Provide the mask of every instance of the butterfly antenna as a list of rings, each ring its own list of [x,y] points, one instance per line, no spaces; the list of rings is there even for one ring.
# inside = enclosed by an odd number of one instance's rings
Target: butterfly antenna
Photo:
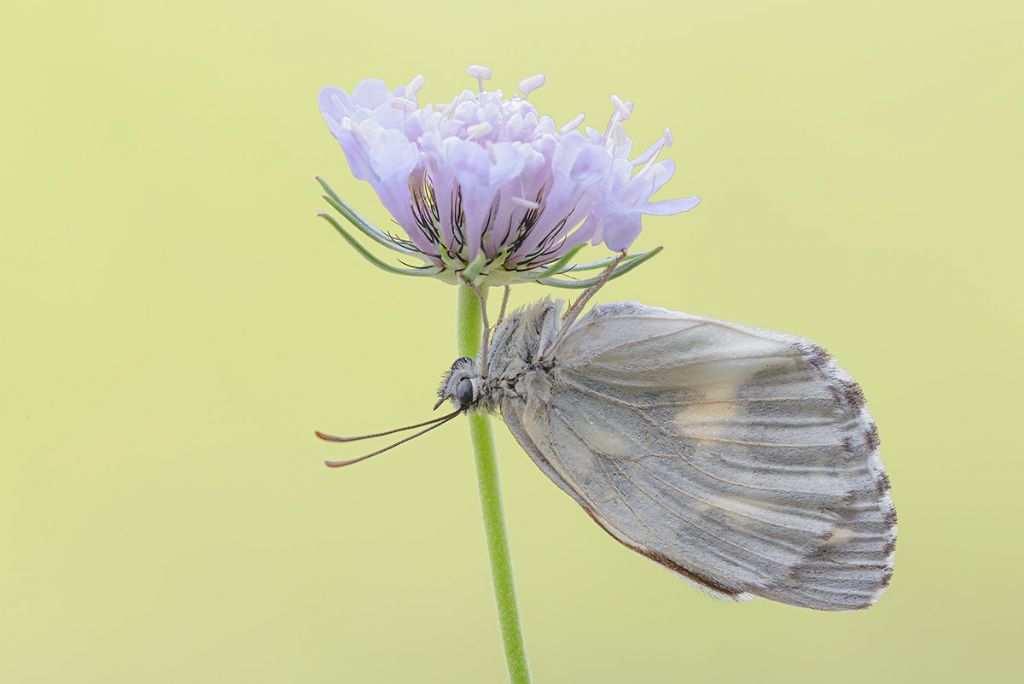
[[[452,417],[460,411],[457,410],[453,413],[428,420],[420,423],[371,434],[348,437],[336,436],[317,431],[315,433],[317,437],[323,440],[333,442],[352,442],[384,436],[429,425],[440,422]]]
[[[392,449],[416,438],[448,422],[457,416],[462,410],[460,409],[440,418],[431,425],[420,431],[378,450],[353,459],[333,461],[331,460],[325,461],[325,465],[332,468],[338,468],[348,466],[363,461]]]

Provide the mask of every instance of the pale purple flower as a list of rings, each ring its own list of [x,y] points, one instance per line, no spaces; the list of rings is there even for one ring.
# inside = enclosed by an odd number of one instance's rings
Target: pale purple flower
[[[479,92],[464,91],[447,104],[419,104],[418,93],[425,81],[421,75],[408,84],[392,89],[379,79],[364,80],[350,94],[338,87],[324,87],[319,99],[321,113],[342,147],[354,176],[370,183],[406,237],[400,238],[377,231],[371,237],[431,263],[430,275],[460,271],[472,262],[481,266],[476,272],[497,276],[499,281],[528,280],[588,241],[595,245],[603,243],[616,253],[627,250],[640,233],[642,214],[673,214],[690,209],[700,201],[695,197],[654,202],[649,200],[674,174],[673,162],[657,158],[672,141],[668,131],[642,154],[630,160],[632,143],[622,125],[632,114],[632,104],[612,96],[613,113],[603,132],[586,127],[581,132],[582,114],[560,128],[550,116],[542,115],[526,98],[545,82],[542,74],[520,81],[518,94],[506,99],[501,90],[486,91],[482,84],[492,76],[489,69],[474,65],[466,71],[478,80]],[[329,200],[351,220],[354,214],[364,232],[368,225],[328,189]]]

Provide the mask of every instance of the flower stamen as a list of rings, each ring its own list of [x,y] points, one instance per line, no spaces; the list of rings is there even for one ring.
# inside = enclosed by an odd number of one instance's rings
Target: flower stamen
[[[538,89],[543,86],[546,80],[546,76],[543,74],[536,74],[519,82],[518,89],[523,95],[523,99],[528,99],[530,93]]]
[[[425,79],[423,74],[418,75],[406,86],[405,91],[406,95],[414,96],[418,93],[425,83]]]
[[[369,145],[369,138],[359,125],[354,122],[351,118],[345,117],[341,122],[341,127],[352,134],[356,138],[358,142],[364,145]]]
[[[482,122],[477,124],[467,127],[466,131],[468,140],[474,140],[487,135],[493,130],[491,124],[487,122]]]
[[[585,115],[584,113],[580,113],[570,121],[559,129],[559,132],[564,135],[578,128],[580,124],[584,121]]]
[[[473,64],[469,66],[466,71],[468,75],[476,79],[478,83],[478,89],[480,93],[484,93],[484,88],[483,81],[492,79],[492,71],[490,68],[480,65]]]
[[[664,148],[672,146],[673,138],[670,129],[665,128],[662,137],[631,162],[635,166],[646,162],[650,159],[656,159]]]
[[[541,205],[537,202],[526,199],[522,197],[514,196],[510,197],[510,202],[518,206],[525,208],[534,210],[539,209]]]
[[[629,119],[632,113],[633,103],[628,101],[624,101],[616,95],[612,94],[610,98],[611,103],[612,103],[619,115],[619,120],[624,121]]]
[[[393,108],[409,113],[416,111],[418,108],[416,103],[408,99],[401,97],[394,97],[390,103]]]

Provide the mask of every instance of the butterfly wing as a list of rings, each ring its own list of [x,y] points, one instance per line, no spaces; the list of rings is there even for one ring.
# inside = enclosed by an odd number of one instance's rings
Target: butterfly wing
[[[625,545],[661,563],[711,594],[739,599],[757,596],[815,609],[840,610],[867,607],[876,601],[891,578],[895,535],[895,515],[878,452],[878,437],[859,388],[820,347],[805,339],[630,303],[600,305],[573,325],[556,351],[554,369],[526,374],[521,395],[502,402],[502,414],[517,440],[551,479],[578,502],[606,530]]]

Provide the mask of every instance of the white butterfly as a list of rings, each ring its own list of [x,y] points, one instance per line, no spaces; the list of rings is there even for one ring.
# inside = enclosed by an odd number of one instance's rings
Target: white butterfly
[[[442,384],[438,403],[451,398],[455,411],[414,427],[430,426],[394,446],[445,423],[466,410],[499,411],[513,435],[542,471],[613,537],[716,597],[743,600],[758,596],[793,605],[825,610],[857,609],[873,605],[887,586],[892,574],[897,520],[878,449],[878,435],[859,387],[821,347],[806,339],[628,302],[600,305],[578,319],[591,290],[562,316],[562,302],[542,300],[501,320],[477,359],[456,359]],[[392,447],[329,466],[349,465]]]

